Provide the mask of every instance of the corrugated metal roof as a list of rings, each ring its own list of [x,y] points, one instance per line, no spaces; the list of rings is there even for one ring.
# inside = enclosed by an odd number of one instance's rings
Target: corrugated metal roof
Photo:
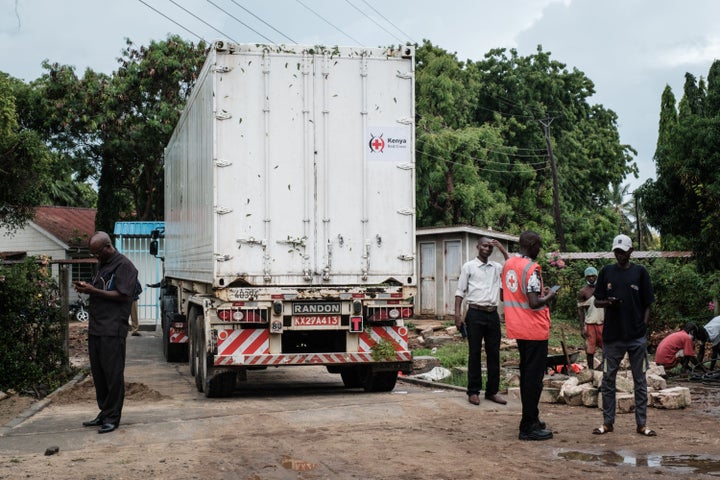
[[[430,235],[462,233],[468,233],[477,235],[488,236],[492,238],[501,239],[514,242],[519,242],[519,237],[518,236],[488,229],[484,229],[469,225],[457,225],[453,226],[429,227],[418,227],[416,230],[416,236],[419,237]]]
[[[36,208],[34,217],[32,222],[57,238],[68,246],[77,245],[85,245],[95,231],[95,225],[96,209],[90,208],[46,206]]]
[[[164,221],[136,221],[134,222],[115,222],[114,235],[118,236],[135,237],[149,237],[153,229],[164,228]]]

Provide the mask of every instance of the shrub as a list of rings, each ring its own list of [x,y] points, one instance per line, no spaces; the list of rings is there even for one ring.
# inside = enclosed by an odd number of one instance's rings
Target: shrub
[[[0,265],[0,296],[3,300],[3,306],[0,310],[0,343],[3,347],[0,351],[0,390],[14,389],[20,392],[41,384],[53,389],[72,373],[68,367],[67,356],[64,349],[64,340],[65,330],[61,310],[58,287],[50,275],[50,269],[47,259],[42,257],[38,259],[31,258],[24,262],[12,265]]]

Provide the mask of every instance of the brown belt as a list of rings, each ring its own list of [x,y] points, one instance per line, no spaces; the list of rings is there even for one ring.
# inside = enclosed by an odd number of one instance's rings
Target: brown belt
[[[487,312],[494,312],[497,310],[497,306],[489,306],[474,304],[468,304],[469,309],[479,310]]]

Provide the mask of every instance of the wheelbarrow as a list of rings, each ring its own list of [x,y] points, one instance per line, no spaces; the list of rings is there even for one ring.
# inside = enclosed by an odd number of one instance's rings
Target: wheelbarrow
[[[567,359],[565,354],[558,354],[548,355],[546,361],[546,369],[551,369],[555,370],[558,365],[567,366],[567,361],[571,364],[576,362],[580,352],[576,350],[575,352],[569,353]]]

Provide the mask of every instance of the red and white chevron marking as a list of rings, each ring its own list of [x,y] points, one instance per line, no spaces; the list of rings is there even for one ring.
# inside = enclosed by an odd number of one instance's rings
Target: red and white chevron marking
[[[224,356],[258,354],[265,354],[269,353],[269,343],[270,335],[268,330],[262,329],[249,329],[239,330],[227,329],[225,330],[218,330],[217,336],[218,340],[218,356]]]
[[[188,343],[189,338],[185,330],[179,331],[174,330],[171,326],[170,331],[169,343]]]
[[[412,361],[412,354],[408,349],[407,338],[408,332],[406,327],[373,327],[370,333],[360,333],[359,352],[345,353],[313,353],[269,354],[269,331],[260,329],[246,330],[234,330],[230,329],[218,331],[218,353],[215,357],[214,365],[219,366],[244,365],[260,366],[349,364],[358,363],[369,363],[376,362],[372,355],[372,346],[385,339],[393,342],[396,352],[396,357],[391,361]]]
[[[361,333],[359,337],[359,341],[358,352],[372,352],[372,347],[377,344],[385,340],[392,342],[396,352],[408,351],[408,332],[407,327],[389,326],[383,327],[371,327],[369,333],[367,330]]]
[[[256,355],[242,355],[239,357],[216,357],[215,365],[242,365],[265,366],[284,366],[303,365],[354,364],[371,363],[376,361],[373,357],[371,353],[315,353],[311,354],[278,354]],[[405,352],[396,352],[396,357],[391,361],[412,361],[412,356],[411,352],[407,351]]]

